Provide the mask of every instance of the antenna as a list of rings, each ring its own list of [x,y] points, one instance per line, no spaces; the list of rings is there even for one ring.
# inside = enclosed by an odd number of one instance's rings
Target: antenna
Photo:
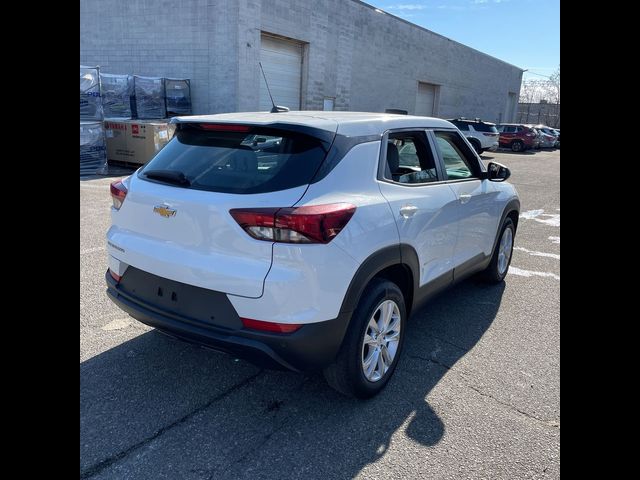
[[[271,113],[285,112],[289,111],[289,108],[281,106],[276,106],[271,93],[270,90],[261,62],[259,62],[259,65],[262,72],[266,87],[270,97],[273,106],[270,112]]]

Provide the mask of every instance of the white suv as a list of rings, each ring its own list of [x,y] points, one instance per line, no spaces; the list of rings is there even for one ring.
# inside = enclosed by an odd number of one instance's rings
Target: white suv
[[[340,392],[362,398],[372,396],[384,387],[396,367],[407,329],[407,318],[425,299],[469,275],[481,271],[489,281],[503,281],[509,266],[520,206],[515,187],[505,182],[510,170],[494,162],[485,167],[452,123],[434,118],[371,113],[306,111],[282,113],[242,113],[174,118],[176,136],[150,162],[128,178],[112,183],[112,225],[107,234],[109,269],[106,275],[109,298],[133,317],[170,335],[252,360],[262,366],[302,371],[323,370],[329,383]]]
[[[499,146],[499,133],[495,124],[481,121],[480,119],[471,120],[463,118],[459,118],[450,120],[466,137],[479,155],[486,151],[496,151]]]

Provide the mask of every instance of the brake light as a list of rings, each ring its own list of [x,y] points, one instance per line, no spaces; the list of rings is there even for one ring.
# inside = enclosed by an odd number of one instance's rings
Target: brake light
[[[126,197],[128,191],[122,182],[122,180],[118,180],[110,183],[110,191],[112,198],[113,202],[113,206],[116,210],[120,209]]]
[[[198,126],[205,130],[220,131],[243,132],[248,132],[251,127],[246,125],[222,124],[218,124],[202,123]]]
[[[240,317],[244,328],[263,331],[278,333],[292,333],[296,331],[302,327],[302,324],[288,324],[264,321],[245,318]]]
[[[329,243],[344,228],[355,212],[356,206],[346,203],[337,203],[322,205],[297,207],[277,208],[233,209],[229,213],[243,229],[251,236],[259,240],[286,243]]]

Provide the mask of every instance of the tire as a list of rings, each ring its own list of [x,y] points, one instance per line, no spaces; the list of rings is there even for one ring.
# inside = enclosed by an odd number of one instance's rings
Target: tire
[[[481,154],[483,150],[481,147],[481,145],[478,140],[473,139],[469,141],[478,155],[482,155]]]
[[[515,235],[515,228],[513,220],[507,216],[503,224],[490,262],[487,268],[481,274],[482,278],[489,283],[499,283],[503,281],[508,272],[510,263],[512,258],[513,246]],[[510,241],[505,236],[506,230],[510,230]],[[503,240],[508,241],[504,247],[507,247],[507,252],[503,251]],[[506,258],[501,256],[503,252],[506,256]]]
[[[524,145],[522,141],[513,141],[511,145],[511,150],[514,152],[520,152],[524,150]]]
[[[324,376],[330,386],[344,395],[363,399],[374,396],[384,388],[393,374],[401,354],[406,326],[406,308],[403,294],[396,284],[382,278],[374,278],[365,289],[353,314],[343,343],[334,363],[324,369]],[[390,330],[390,334],[397,333],[396,340],[378,342],[374,335],[367,335],[372,332],[370,321],[382,320],[384,306],[391,308],[392,315],[388,326],[398,325],[400,330]],[[375,356],[376,348],[379,356],[383,355],[383,350],[392,355],[390,366],[383,362],[382,368],[387,367],[378,379],[374,378],[380,373],[380,362],[371,362],[370,379],[365,371],[365,359]],[[365,345],[365,336],[371,341]]]

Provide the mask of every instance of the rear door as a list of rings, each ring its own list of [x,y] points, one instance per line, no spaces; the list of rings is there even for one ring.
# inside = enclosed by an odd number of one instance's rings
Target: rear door
[[[388,202],[396,222],[401,243],[412,246],[417,254],[420,267],[420,287],[437,280],[438,284],[446,284],[451,281],[453,265],[452,260],[456,241],[457,227],[455,219],[455,210],[457,206],[457,198],[447,184],[443,182],[442,173],[438,168],[433,149],[424,130],[392,131],[385,135],[382,145],[382,165],[379,184],[381,192]]]
[[[324,159],[327,145],[316,138],[305,134],[262,127],[201,124],[180,124],[174,137],[152,161],[130,178],[127,195],[120,210],[112,209],[112,226],[108,233],[108,252],[119,261],[155,275],[191,285],[231,294],[255,298],[262,296],[263,282],[271,265],[273,243],[255,239],[245,232],[229,213],[233,208],[288,207],[294,205],[302,196],[316,170]]]
[[[504,125],[499,127],[499,144],[505,146],[509,146],[512,140],[515,138],[516,126]]]

